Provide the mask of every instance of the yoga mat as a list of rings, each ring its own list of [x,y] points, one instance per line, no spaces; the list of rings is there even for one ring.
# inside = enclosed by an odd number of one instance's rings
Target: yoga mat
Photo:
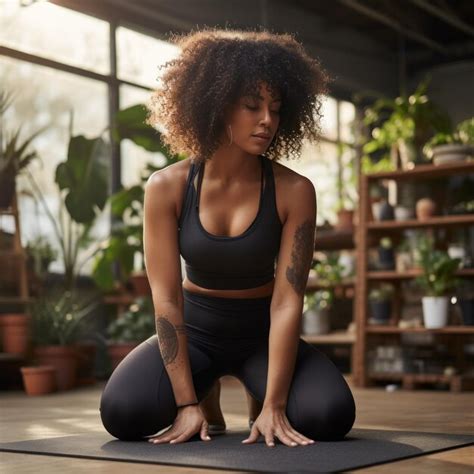
[[[258,472],[286,472],[290,473],[317,472],[330,472],[360,468],[417,456],[442,450],[474,444],[474,434],[453,434],[407,431],[397,431],[353,428],[343,441],[317,441],[314,445],[289,447],[277,441],[273,448],[267,446],[262,435],[255,444],[244,445],[240,442],[248,436],[248,430],[236,431],[229,430],[227,434],[214,436],[210,442],[202,441],[197,434],[186,442],[173,445],[168,444],[154,445],[146,441],[121,441],[104,432],[24,441],[0,443],[0,451],[28,453],[94,459],[204,468],[216,468],[230,471],[234,470]]]

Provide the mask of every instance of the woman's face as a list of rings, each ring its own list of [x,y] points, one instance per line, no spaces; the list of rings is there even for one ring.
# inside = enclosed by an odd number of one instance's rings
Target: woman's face
[[[272,97],[271,92],[266,83],[261,83],[258,96],[246,95],[240,97],[231,109],[230,113],[227,118],[225,131],[229,144],[232,135],[232,141],[231,146],[237,146],[249,153],[257,155],[265,152],[272,141],[277,131],[280,120],[281,96]],[[229,128],[229,124],[232,130],[232,134]],[[261,135],[261,138],[255,135]]]

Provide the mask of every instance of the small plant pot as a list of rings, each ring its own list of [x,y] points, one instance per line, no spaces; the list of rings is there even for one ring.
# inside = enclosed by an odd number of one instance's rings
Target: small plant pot
[[[135,347],[139,345],[139,342],[135,342],[108,343],[108,353],[111,363],[112,370],[114,370],[119,364]]]
[[[418,220],[427,220],[431,218],[435,214],[436,208],[436,204],[432,199],[428,198],[423,198],[418,200],[416,204],[416,213]]]
[[[303,318],[303,333],[307,335],[313,335],[328,334],[330,331],[330,313],[328,309],[320,309],[318,310],[312,309],[305,311]]]
[[[393,220],[394,218],[394,208],[387,202],[389,201],[382,201],[380,209],[380,214],[379,214],[381,222],[382,221]]]
[[[81,386],[93,384],[96,380],[93,373],[94,371],[94,365],[97,347],[95,342],[82,341],[84,342],[78,342],[74,344],[76,351],[78,363],[77,370],[77,385]]]
[[[28,350],[30,331],[30,322],[31,318],[30,315],[19,313],[8,314],[0,315],[0,323],[2,327],[2,332],[3,352],[25,356]]]
[[[461,310],[462,317],[464,325],[473,326],[474,324],[474,297],[469,298],[459,298],[458,303]]]
[[[394,210],[394,215],[396,220],[400,221],[404,221],[409,220],[413,217],[413,212],[409,208],[402,206],[396,206]]]
[[[440,328],[446,326],[448,321],[448,306],[449,300],[447,296],[438,297],[434,296],[424,296],[422,299],[423,314],[424,326],[427,328]]]
[[[387,324],[391,317],[391,300],[387,300],[379,301],[373,300],[369,301],[370,305],[371,313],[374,324]]]
[[[395,269],[395,261],[394,252],[393,248],[378,247],[379,260],[377,265],[380,270],[391,270]]]
[[[412,267],[412,258],[410,252],[398,252],[395,256],[395,263],[396,271],[399,272],[404,272],[408,270]]]
[[[342,209],[337,212],[337,216],[338,220],[336,225],[335,226],[336,229],[341,230],[349,230],[353,229],[353,227],[354,211],[352,210]]]
[[[453,144],[438,145],[433,148],[433,163],[436,165],[440,165],[449,163],[462,161],[466,160],[469,155],[472,154],[472,146],[465,144],[457,144],[453,143]]]
[[[34,396],[43,395],[57,391],[56,367],[47,365],[40,365],[42,366],[28,367],[22,367],[20,368],[22,375],[24,388],[27,395]]]
[[[135,272],[130,275],[130,281],[132,285],[134,294],[137,296],[151,296],[151,289],[148,278],[146,272]]]
[[[53,345],[47,346],[39,346],[35,348],[35,358],[43,365],[50,365],[56,368],[57,389],[61,391],[64,390],[68,390],[75,387],[77,378],[77,355],[76,350],[73,346]]]
[[[382,220],[380,216],[381,212],[382,201],[374,201],[376,202],[372,202],[371,206],[372,216],[373,220],[378,221]]]

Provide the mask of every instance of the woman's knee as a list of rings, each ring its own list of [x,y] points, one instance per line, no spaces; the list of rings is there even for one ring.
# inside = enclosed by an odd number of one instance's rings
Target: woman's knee
[[[356,415],[356,409],[353,395],[348,387],[344,389],[341,389],[339,393],[327,398],[327,400],[315,402],[309,406],[303,407],[299,407],[297,426],[293,426],[304,435],[316,440],[342,440],[351,429],[354,423]]]

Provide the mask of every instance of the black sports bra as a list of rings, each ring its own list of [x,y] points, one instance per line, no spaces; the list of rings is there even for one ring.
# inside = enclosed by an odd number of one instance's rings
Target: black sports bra
[[[274,176],[271,161],[259,154],[262,170],[262,182],[258,212],[254,220],[245,232],[237,236],[220,236],[211,234],[204,229],[199,218],[199,199],[203,175],[204,163],[197,164],[191,161],[186,187],[183,205],[178,224],[180,253],[185,261],[186,276],[189,280],[202,287],[212,289],[245,289],[257,287],[269,282],[274,278],[275,262],[280,246],[282,224],[279,218],[276,205]],[[194,176],[199,172],[197,193],[193,184]],[[263,189],[263,180],[264,172],[266,179]]]

